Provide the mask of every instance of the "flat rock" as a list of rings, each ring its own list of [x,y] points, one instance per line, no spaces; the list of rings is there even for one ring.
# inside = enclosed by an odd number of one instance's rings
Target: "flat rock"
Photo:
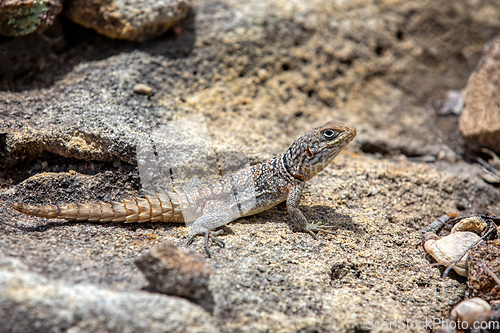
[[[71,285],[54,281],[49,281],[42,276],[25,272],[0,270],[0,327],[7,332],[28,332],[32,331],[47,332],[59,332],[63,331],[82,332],[216,332],[215,327],[211,318],[202,308],[183,299],[144,292],[118,292],[89,285]]]
[[[98,0],[74,0],[66,2],[64,13],[68,18],[76,23],[95,30],[99,33],[111,38],[141,42],[155,37],[161,35],[186,16],[190,7],[191,0],[170,0],[166,1],[158,0],[136,1]]]
[[[42,32],[52,25],[55,19],[62,9],[62,2],[59,0],[6,0],[0,2],[0,35],[15,37],[22,36],[36,32]]]
[[[467,92],[465,98],[465,107],[459,119],[459,128],[466,141],[476,149],[479,147],[486,147],[500,153],[500,94],[498,93],[500,90],[500,35],[486,44],[483,51],[483,55],[477,67],[470,77],[467,87]]]

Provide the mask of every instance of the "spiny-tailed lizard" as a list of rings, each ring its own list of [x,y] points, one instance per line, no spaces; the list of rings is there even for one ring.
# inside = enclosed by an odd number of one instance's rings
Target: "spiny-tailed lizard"
[[[293,223],[300,231],[309,233],[315,239],[315,232],[331,233],[331,226],[309,223],[298,207],[305,183],[330,164],[339,153],[356,135],[356,129],[335,121],[330,121],[322,126],[313,129],[295,140],[285,153],[268,161],[252,166],[248,169],[225,176],[205,185],[195,186],[172,192],[117,202],[105,203],[68,204],[63,206],[36,206],[14,203],[12,207],[22,213],[38,217],[95,222],[167,222],[180,223],[184,222],[183,212],[190,211],[192,215],[191,237],[188,242],[189,245],[196,236],[204,235],[206,254],[210,257],[208,238],[223,248],[224,242],[214,236],[222,234],[223,230],[215,230],[229,223],[236,218],[255,214],[268,209],[286,200],[287,209],[291,214]],[[242,212],[239,202],[227,203],[227,193],[234,193],[233,185],[239,181],[245,182],[245,173],[253,180],[254,200],[252,207]],[[234,216],[234,207],[238,208],[239,216]]]

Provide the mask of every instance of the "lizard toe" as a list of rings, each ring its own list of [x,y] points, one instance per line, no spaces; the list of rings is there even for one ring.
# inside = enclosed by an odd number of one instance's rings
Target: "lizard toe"
[[[328,229],[330,229],[336,228],[333,226],[328,226],[317,224],[312,224],[307,227],[307,232],[308,232],[313,235],[313,232],[320,232],[332,234],[336,234]],[[315,238],[314,235],[313,237]]]

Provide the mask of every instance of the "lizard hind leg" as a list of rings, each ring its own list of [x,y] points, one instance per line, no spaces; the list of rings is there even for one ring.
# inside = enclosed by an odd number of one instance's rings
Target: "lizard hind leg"
[[[209,239],[222,248],[225,247],[225,242],[215,236],[223,235],[227,230],[231,234],[231,229],[225,225],[235,219],[234,215],[230,208],[220,204],[216,204],[217,210],[211,209],[208,212],[206,211],[197,219],[193,223],[191,227],[191,235],[187,243],[189,246],[193,242],[195,237],[200,236],[204,236],[205,242],[205,250],[208,256],[211,257],[211,253],[209,249]]]

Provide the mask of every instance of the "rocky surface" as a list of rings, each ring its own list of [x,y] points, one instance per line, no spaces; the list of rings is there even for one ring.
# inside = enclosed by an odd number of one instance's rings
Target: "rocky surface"
[[[108,0],[72,0],[66,2],[64,13],[71,20],[88,28],[91,28],[104,35],[110,38],[121,39],[140,42],[156,37],[164,33],[186,16],[189,10],[191,2],[190,0],[167,0],[128,1]]]
[[[459,121],[459,127],[465,139],[473,148],[486,147],[500,153],[500,94],[497,93],[500,89],[500,35],[491,41],[484,47],[483,54],[479,64],[469,79],[465,101],[466,106],[461,115]]]
[[[0,35],[7,36],[22,36],[38,32],[42,32],[52,25],[55,19],[62,9],[62,2],[58,0],[5,0],[0,3]]]
[[[334,235],[319,235],[317,240],[291,229],[284,205],[230,224],[235,233],[224,237],[226,248],[212,247],[213,258],[207,260],[212,270],[209,288],[214,300],[212,319],[219,331],[362,331],[375,321],[447,319],[449,311],[464,297],[465,280],[454,273],[441,279],[442,268],[428,267],[430,261],[421,245],[421,229],[440,215],[457,211],[462,215],[485,211],[500,201],[499,191],[479,178],[474,167],[462,161],[463,144],[454,115],[439,117],[434,109],[450,90],[461,90],[478,61],[483,46],[499,29],[500,2],[467,0],[459,2],[355,1],[340,2],[228,1],[194,1],[191,13],[176,32],[139,45],[106,39],[90,31],[76,28],[63,49],[55,51],[37,71],[7,74],[0,83],[0,194],[0,247],[5,255],[21,261],[28,273],[5,267],[6,274],[22,280],[25,273],[42,275],[47,284],[92,285],[105,293],[135,293],[148,284],[133,260],[165,240],[184,247],[189,233],[182,225],[158,224],[104,224],[49,221],[20,215],[11,209],[12,202],[47,204],[120,199],[141,194],[134,147],[149,133],[170,121],[203,112],[213,143],[241,148],[255,164],[283,151],[298,135],[333,118],[357,127],[359,135],[335,163],[308,183],[300,207],[311,221],[337,226]],[[140,83],[152,87],[153,95],[136,94],[133,88]],[[130,313],[143,313],[150,308],[139,302]],[[197,238],[192,247],[203,254],[203,241]],[[187,302],[174,305],[188,310],[195,305]],[[22,313],[11,318],[26,318]]]

